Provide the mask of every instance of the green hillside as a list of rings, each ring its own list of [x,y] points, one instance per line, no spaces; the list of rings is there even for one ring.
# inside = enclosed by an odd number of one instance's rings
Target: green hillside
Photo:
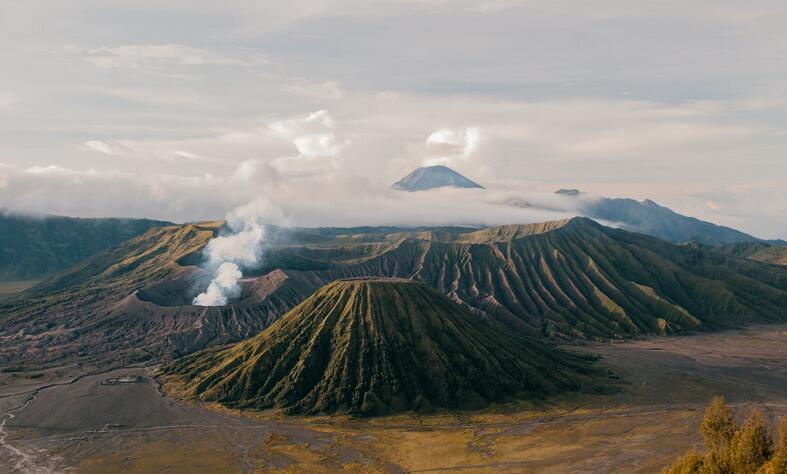
[[[118,219],[114,218],[98,219],[76,218],[53,216],[33,217],[0,212],[0,281],[35,279],[62,271],[99,252],[144,233],[151,228],[170,224],[165,222],[145,219]]]
[[[205,401],[215,401],[234,408],[279,408],[288,413],[310,414],[344,412],[367,415],[377,415],[409,410],[428,411],[438,408],[481,408],[489,403],[525,398],[593,386],[588,361],[545,345],[532,339],[515,336],[422,284],[404,280],[375,280],[335,281],[322,288],[259,335],[230,348],[199,353],[164,369],[164,373],[176,376],[185,383],[187,394]]]

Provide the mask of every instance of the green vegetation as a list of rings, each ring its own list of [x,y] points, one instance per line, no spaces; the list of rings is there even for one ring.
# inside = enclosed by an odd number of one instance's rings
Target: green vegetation
[[[62,271],[101,251],[144,233],[150,228],[169,225],[169,223],[145,219],[119,219],[115,218],[97,219],[46,216],[34,217],[3,213],[0,210],[0,281],[36,279]]]
[[[221,223],[206,223],[152,228],[142,235],[94,256],[67,271],[46,280],[0,306],[0,310],[21,310],[30,306],[40,309],[43,305],[51,310],[70,303],[85,304],[95,300],[104,300],[111,296],[122,298],[143,287],[173,276],[181,270],[178,260],[201,250],[216,234]]]
[[[715,397],[706,410],[703,422],[700,429],[706,449],[705,454],[695,450],[690,450],[670,467],[664,470],[664,474],[753,474],[787,474],[787,417],[782,418],[779,428],[779,442],[775,447],[761,411],[755,410],[741,428],[734,421],[732,414],[723,397]]]
[[[531,338],[516,336],[422,284],[403,280],[363,280],[338,281],[328,284],[257,336],[227,349],[211,350],[193,355],[162,370],[183,382],[187,396],[220,403],[233,408],[279,408],[288,413],[310,414],[344,412],[361,415],[377,415],[410,410],[422,412],[442,408],[479,408],[493,402],[536,397],[565,390],[598,389],[588,359],[549,347]]]

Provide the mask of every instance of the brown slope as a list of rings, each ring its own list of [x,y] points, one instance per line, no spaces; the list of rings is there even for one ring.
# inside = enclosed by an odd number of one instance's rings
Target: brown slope
[[[0,304],[0,366],[27,366],[36,368],[77,363],[100,364],[151,360],[194,351],[210,345],[232,342],[254,335],[304,298],[301,293],[291,295],[289,279],[272,274],[261,280],[243,284],[251,293],[268,284],[267,295],[247,298],[247,303],[211,308],[192,306],[186,297],[198,272],[195,267],[182,266],[178,262],[200,250],[214,237],[221,223],[203,223],[153,229],[142,236],[94,257],[75,269],[46,281],[14,299]],[[171,305],[172,294],[177,294],[179,305]]]

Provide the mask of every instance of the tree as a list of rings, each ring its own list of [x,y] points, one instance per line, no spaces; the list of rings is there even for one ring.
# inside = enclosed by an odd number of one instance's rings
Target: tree
[[[704,418],[700,429],[705,446],[712,452],[721,453],[729,447],[738,428],[732,416],[732,412],[727,405],[724,396],[716,396],[711,401],[705,412]]]
[[[755,410],[746,422],[741,430],[736,433],[731,443],[729,457],[732,472],[743,474],[756,473],[770,458],[773,448],[773,443],[760,410]]]
[[[671,467],[664,470],[662,474],[699,474],[703,466],[703,457],[701,453],[693,449],[692,449],[677,460]]]
[[[774,446],[765,421],[761,412],[755,409],[742,428],[738,428],[723,397],[718,396],[713,398],[706,411],[700,429],[707,451],[704,455],[692,449],[681,457],[670,467],[663,470],[663,474],[787,474],[787,416],[781,418],[779,429],[780,436],[778,444]]]
[[[779,428],[779,441],[775,449],[771,459],[759,472],[766,474],[787,474],[787,416],[783,416],[780,421]]]

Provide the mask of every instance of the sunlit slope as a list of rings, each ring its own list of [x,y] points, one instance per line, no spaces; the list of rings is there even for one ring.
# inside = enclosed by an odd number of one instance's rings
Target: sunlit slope
[[[730,244],[716,248],[715,250],[724,254],[737,256],[757,261],[782,265],[787,265],[787,246],[763,242],[742,242],[740,243]]]
[[[181,269],[177,262],[182,258],[193,254],[201,249],[215,236],[220,223],[203,223],[154,228],[137,237],[90,258],[77,267],[46,280],[19,297],[20,305],[26,302],[42,304],[75,304],[84,305],[96,299],[105,299],[116,295],[124,297],[136,290],[161,280],[175,276]]]
[[[564,390],[593,387],[588,361],[548,346],[533,339],[513,335],[498,324],[489,322],[423,284],[400,280],[352,280],[332,282],[319,290],[262,333],[229,349],[208,351],[191,356],[164,371],[185,381],[187,395],[237,408],[280,408],[289,413],[325,413],[344,412],[373,415],[409,410],[428,411],[437,408],[478,408],[493,402],[535,397]]]
[[[484,230],[492,236],[486,243],[477,238],[470,243],[406,239],[395,249],[365,262],[334,272],[340,276],[387,275],[420,280],[456,300],[461,301],[513,326],[550,335],[587,338],[628,336],[647,333],[670,333],[703,328],[711,329],[753,321],[787,320],[787,269],[724,256],[708,251],[674,245],[651,237],[603,227],[588,219],[575,218],[558,226],[546,226],[543,233],[534,233],[518,238],[497,237],[493,230]]]
[[[193,307],[189,314],[176,319],[156,306],[137,300],[135,292],[147,286],[182,277],[189,269],[177,264],[179,259],[201,249],[214,235],[216,224],[181,225],[151,229],[143,235],[93,257],[72,270],[50,279],[0,304],[0,365],[22,366],[39,369],[51,364],[70,364],[80,361],[110,360],[115,362],[141,360],[156,356],[166,348],[171,351],[179,348],[167,339],[170,334],[189,330],[189,326],[202,315]]]

